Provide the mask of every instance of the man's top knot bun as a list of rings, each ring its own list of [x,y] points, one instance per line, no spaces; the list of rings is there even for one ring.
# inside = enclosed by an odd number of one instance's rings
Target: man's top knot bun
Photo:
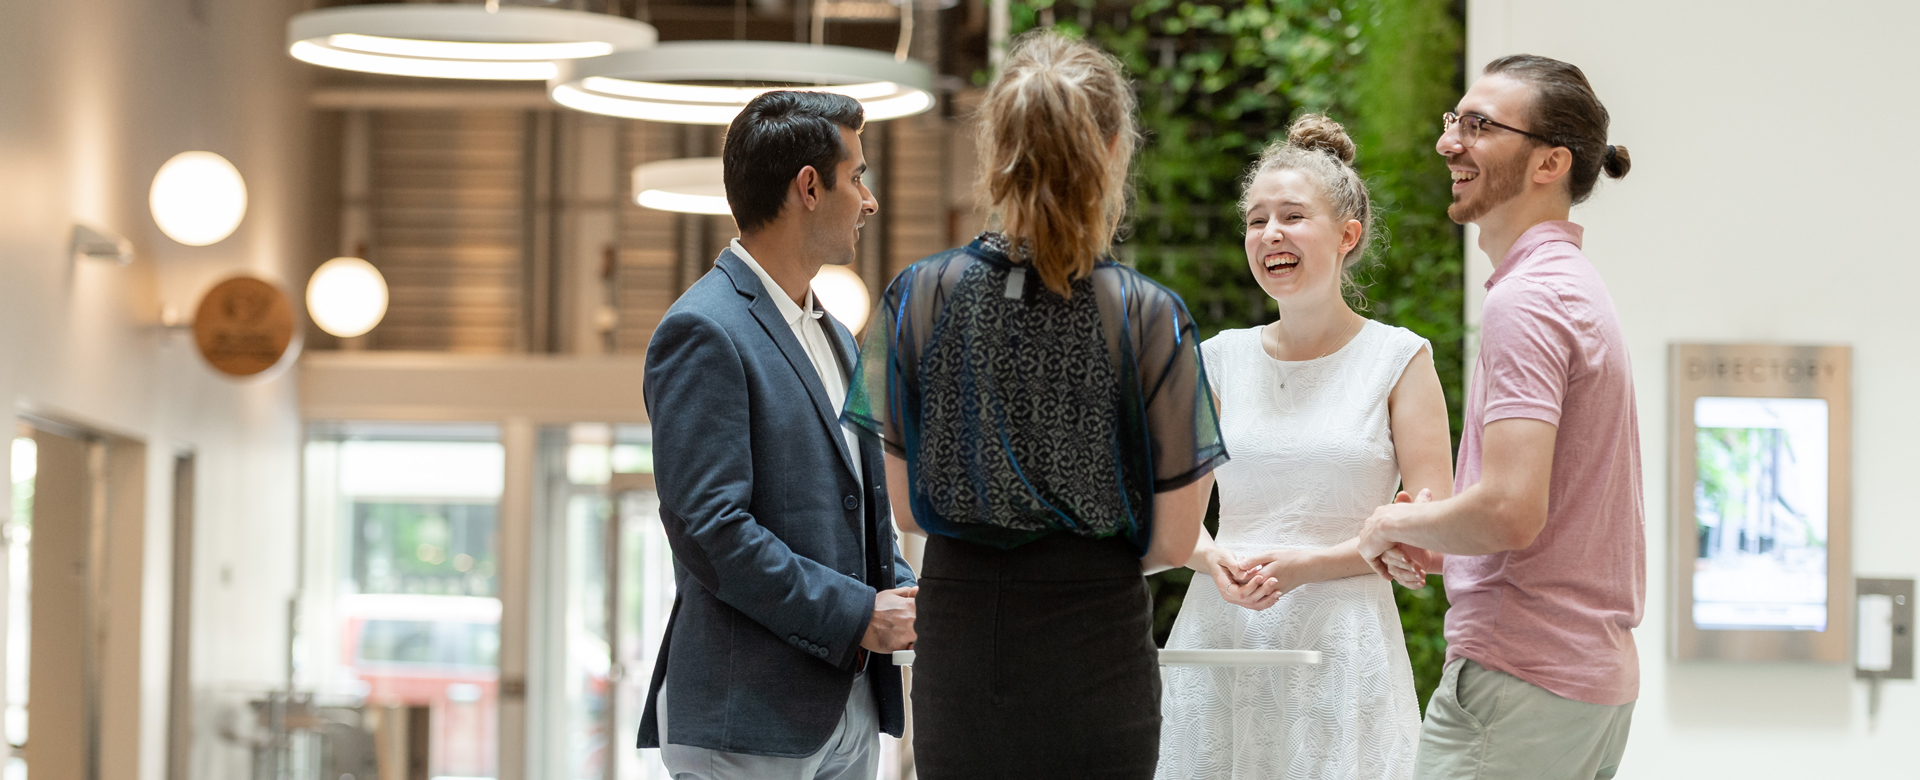
[[[1326,116],[1319,114],[1305,114],[1296,119],[1289,129],[1288,144],[1295,147],[1328,153],[1343,163],[1351,165],[1355,157],[1356,147],[1342,125]]]
[[[1602,170],[1609,178],[1620,179],[1627,175],[1631,167],[1631,158],[1626,146],[1608,145],[1603,157]]]

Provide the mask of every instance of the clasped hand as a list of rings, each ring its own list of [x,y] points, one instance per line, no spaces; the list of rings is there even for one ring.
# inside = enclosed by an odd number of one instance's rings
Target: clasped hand
[[[1263,610],[1276,604],[1281,596],[1305,583],[1300,575],[1300,569],[1310,551],[1281,549],[1266,551],[1243,557],[1217,547],[1206,557],[1217,588],[1227,603],[1253,610]]]
[[[880,591],[876,593],[872,617],[860,645],[872,653],[889,653],[912,648],[917,637],[915,631],[917,586]]]

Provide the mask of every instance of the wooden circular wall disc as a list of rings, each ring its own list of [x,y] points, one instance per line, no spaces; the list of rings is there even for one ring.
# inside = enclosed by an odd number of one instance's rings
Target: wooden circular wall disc
[[[294,343],[296,319],[289,297],[274,284],[252,276],[239,276],[221,282],[206,293],[198,307],[193,326],[196,345],[203,358],[217,370],[234,377],[254,377],[281,363]]]

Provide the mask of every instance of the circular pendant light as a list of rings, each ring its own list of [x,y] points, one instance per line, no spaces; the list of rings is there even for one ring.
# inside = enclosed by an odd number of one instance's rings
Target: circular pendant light
[[[549,97],[559,104],[591,113],[669,123],[727,125],[754,96],[776,89],[798,89],[835,92],[860,100],[870,122],[919,114],[935,106],[932,73],[924,64],[865,49],[767,41],[689,41],[662,44],[649,48],[556,63],[558,74],[549,81]],[[763,86],[715,86],[712,82],[746,82]]]
[[[159,169],[151,185],[149,199],[150,210],[161,231],[179,243],[191,246],[204,246],[219,242],[232,234],[244,218],[247,205],[247,193],[243,177],[230,162],[218,154],[204,151],[191,151],[175,155]]]
[[[823,265],[811,282],[811,287],[820,305],[854,333],[858,334],[870,315],[871,301],[868,289],[859,275],[847,266]]]
[[[383,74],[439,78],[541,81],[555,77],[557,62],[653,46],[658,36],[652,25],[622,17],[582,11],[472,4],[390,3],[329,8],[301,13],[288,22],[288,52],[294,58],[325,67]]]
[[[725,196],[722,159],[717,156],[656,161],[639,165],[633,170],[633,191],[636,205],[657,210],[692,214],[723,215],[732,213]]]
[[[353,257],[337,257],[321,265],[311,277],[306,294],[308,313],[323,331],[341,338],[353,338],[367,333],[381,321],[388,308],[389,292],[384,278],[376,268],[364,259]]]

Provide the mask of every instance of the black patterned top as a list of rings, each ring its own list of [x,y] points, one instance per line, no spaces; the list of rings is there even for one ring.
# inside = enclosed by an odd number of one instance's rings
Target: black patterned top
[[[1004,238],[989,232],[967,246],[923,259],[892,281],[867,336],[842,421],[883,440],[888,450],[907,460],[915,520],[928,532],[1005,548],[1061,532],[1096,538],[1119,536],[1144,553],[1152,533],[1153,494],[1187,485],[1227,459],[1202,361],[1195,327],[1179,296],[1124,265],[1103,261],[1064,298],[1046,288],[1024,262],[1011,259]]]

